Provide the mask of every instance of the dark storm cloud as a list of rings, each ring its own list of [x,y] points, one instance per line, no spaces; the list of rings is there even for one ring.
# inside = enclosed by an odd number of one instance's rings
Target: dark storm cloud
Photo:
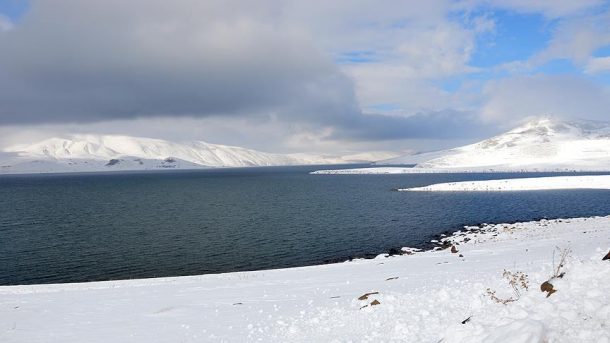
[[[420,115],[404,118],[362,114],[357,103],[352,80],[342,73],[327,55],[319,50],[309,36],[277,18],[283,3],[272,0],[258,2],[181,0],[177,1],[147,0],[119,1],[40,0],[33,2],[30,10],[13,29],[0,33],[0,125],[33,125],[49,123],[89,123],[120,119],[187,116],[194,117],[221,116],[273,118],[279,122],[304,124],[312,129],[333,126],[336,138],[374,140],[427,137],[446,138],[462,137],[470,123],[461,123],[458,115]]]
[[[189,1],[110,1],[86,2],[74,0],[34,2],[31,10],[14,30],[0,33],[0,123],[85,122],[134,117],[183,115],[198,116],[279,112],[301,112],[305,108],[315,108],[320,112],[352,109],[354,100],[351,83],[307,38],[295,32],[280,29],[262,19],[274,18],[272,13],[256,13],[262,10],[243,2]]]

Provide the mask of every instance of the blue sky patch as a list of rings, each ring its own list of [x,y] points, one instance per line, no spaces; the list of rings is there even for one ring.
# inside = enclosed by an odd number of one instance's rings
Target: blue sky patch
[[[526,60],[546,46],[552,35],[553,24],[540,15],[529,15],[517,14],[505,11],[494,11],[492,17],[496,22],[496,32],[490,37],[484,36],[477,41],[477,47],[471,59],[470,65],[475,67],[486,68],[518,60]]]
[[[30,5],[28,0],[0,0],[0,14],[1,14],[9,18],[13,21],[18,21],[28,10]]]

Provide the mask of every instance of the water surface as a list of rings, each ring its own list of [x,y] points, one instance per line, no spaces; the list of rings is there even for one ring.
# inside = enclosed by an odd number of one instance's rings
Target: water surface
[[[421,186],[440,182],[532,176],[525,174],[308,175],[321,167],[262,168],[110,174],[22,175],[0,177],[0,284],[49,283],[187,275],[310,265],[379,253],[404,246],[422,246],[439,233],[457,229],[466,224],[531,220],[544,217],[553,218],[609,214],[610,191],[598,190],[479,193],[450,193],[394,192],[396,188]],[[535,176],[554,175],[546,172]]]

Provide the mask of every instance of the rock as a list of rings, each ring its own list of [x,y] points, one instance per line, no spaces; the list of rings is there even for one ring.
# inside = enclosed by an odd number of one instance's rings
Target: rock
[[[610,251],[601,259],[604,260],[610,260]]]
[[[118,159],[110,159],[108,163],[104,166],[112,166],[116,165],[120,163],[120,160]]]
[[[547,292],[547,298],[552,294],[556,292],[553,285],[548,281],[545,281],[545,282],[541,284],[540,288],[542,292]]]
[[[439,246],[441,250],[447,249],[451,247],[452,245],[451,243],[447,241],[442,241],[444,242],[439,243]]]
[[[367,300],[370,295],[375,295],[380,293],[378,292],[368,292],[370,293],[366,293],[359,297],[358,300]]]
[[[373,300],[370,305],[373,306],[379,305],[381,303],[377,300]]]
[[[458,253],[458,251],[456,247],[455,246],[454,244],[452,247],[451,245],[451,253]]]

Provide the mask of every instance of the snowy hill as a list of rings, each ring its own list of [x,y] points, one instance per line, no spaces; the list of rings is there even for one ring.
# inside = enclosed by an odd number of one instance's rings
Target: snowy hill
[[[610,171],[610,123],[580,120],[567,121],[545,118],[531,121],[517,128],[500,135],[473,144],[447,150],[404,156],[377,162],[376,165],[416,165],[412,168],[386,167],[334,170],[315,172],[319,174],[375,174],[398,173],[467,172],[524,171]]]
[[[37,143],[6,148],[0,156],[0,173],[72,172],[87,171],[172,169],[185,169],[219,167],[281,166],[286,165],[329,164],[367,162],[360,158],[368,156],[335,157],[300,154],[272,154],[238,147],[212,144],[201,141],[178,143],[157,139],[110,135],[72,135],[65,138],[51,138]],[[374,154],[370,157],[382,156]]]
[[[477,169],[481,168],[490,169],[606,169],[610,169],[610,123],[589,121],[563,121],[546,118],[535,120],[508,132],[474,144],[439,152],[395,158],[381,162],[387,164],[401,164],[416,163],[418,168],[431,168],[440,169],[455,168],[464,169],[468,168]]]

